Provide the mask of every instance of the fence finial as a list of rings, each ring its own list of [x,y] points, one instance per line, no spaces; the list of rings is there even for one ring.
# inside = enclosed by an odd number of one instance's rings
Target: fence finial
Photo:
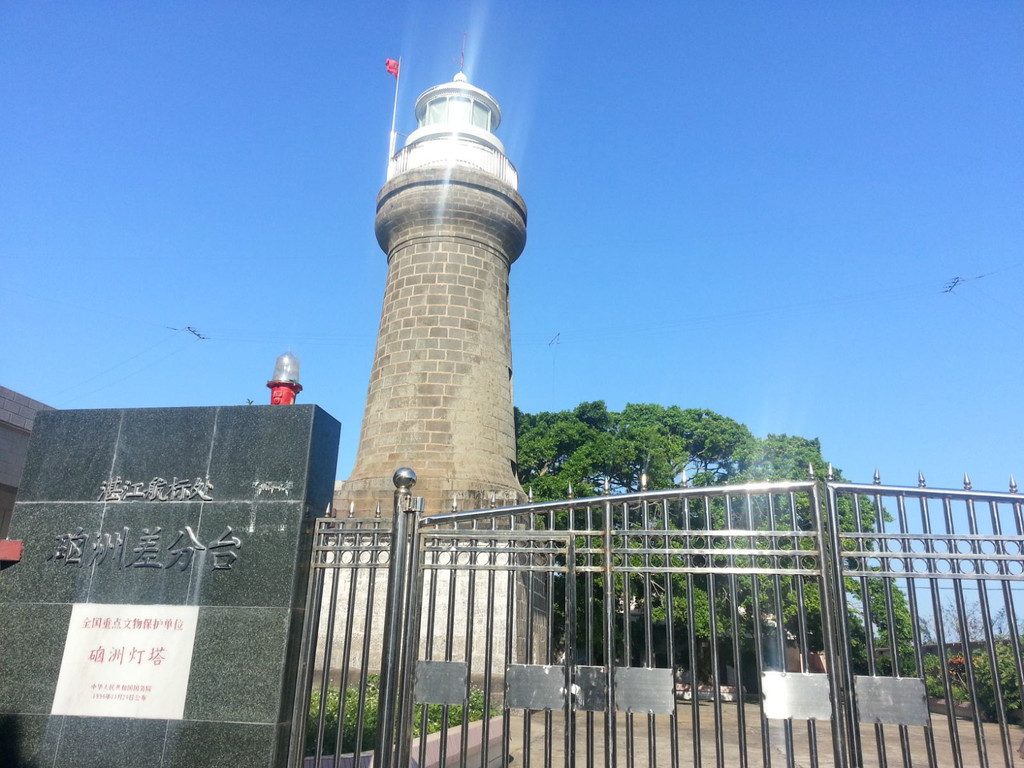
[[[574,499],[574,493],[573,488],[571,482],[566,485],[568,485],[567,490],[567,498],[570,500]]]
[[[497,499],[496,492],[492,491],[490,501],[490,508],[493,509],[497,507]]]
[[[972,486],[970,478],[966,471],[964,474],[964,490],[972,490]]]
[[[1010,479],[1010,487],[1009,485],[1010,492],[1015,494],[1018,492],[1017,485],[1015,478],[1013,474],[1011,474]]]
[[[392,480],[396,488],[401,489],[411,489],[417,483],[417,477],[415,471],[408,467],[401,467],[395,470]]]
[[[353,499],[349,504],[348,517],[350,518],[354,518],[355,508],[355,503]]]
[[[375,514],[375,518],[381,518],[381,516],[382,512],[380,503],[378,502],[376,506]]]
[[[604,495],[606,496],[610,495],[610,480],[607,476],[604,478],[603,491]]]
[[[808,470],[809,480],[816,480],[816,475],[814,467],[812,462],[808,462],[808,467],[807,465]]]
[[[648,477],[646,472],[642,472],[640,479],[640,491],[646,491],[648,486]]]
[[[528,490],[528,500],[531,505],[534,501],[534,494],[532,486],[530,486]]]
[[[451,504],[451,511],[454,513],[458,511],[458,501],[457,497],[453,496]]]
[[[925,478],[922,471],[919,470],[918,477],[918,488],[922,488],[926,487],[926,483]]]
[[[829,461],[827,471],[827,479],[830,483],[834,478],[834,470],[833,465]]]
[[[681,470],[681,487],[687,488],[689,480],[685,467]]]
[[[880,485],[881,483],[880,473],[877,467],[874,472],[873,481],[874,485]]]

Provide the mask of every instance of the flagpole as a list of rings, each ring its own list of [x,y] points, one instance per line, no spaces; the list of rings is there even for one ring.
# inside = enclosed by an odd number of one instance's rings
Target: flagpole
[[[395,129],[397,112],[397,105],[399,85],[401,70],[401,56],[398,61],[398,67],[396,75],[396,81],[393,114],[391,129],[389,146],[388,163],[390,165],[391,158],[395,155],[396,135]]]

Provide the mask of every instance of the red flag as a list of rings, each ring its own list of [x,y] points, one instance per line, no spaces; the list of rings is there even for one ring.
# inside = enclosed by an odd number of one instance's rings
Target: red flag
[[[393,75],[397,78],[399,74],[399,68],[400,66],[399,61],[390,58],[386,58],[385,65],[387,73]]]

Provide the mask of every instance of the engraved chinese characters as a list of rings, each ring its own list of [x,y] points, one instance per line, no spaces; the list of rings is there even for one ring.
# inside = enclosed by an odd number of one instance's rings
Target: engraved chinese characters
[[[198,477],[193,480],[174,477],[170,482],[161,477],[155,477],[147,483],[124,480],[120,476],[102,483],[97,501],[109,502],[142,501],[188,501],[192,500],[213,501],[210,492],[214,487],[210,479]]]
[[[155,526],[151,528],[143,528],[134,536],[128,526],[115,533],[99,532],[88,533],[82,528],[55,536],[55,546],[47,561],[69,565],[86,566],[107,564],[118,569],[133,568],[147,568],[168,569],[177,566],[183,571],[189,567],[196,552],[207,552],[206,563],[210,570],[230,570],[239,556],[237,551],[242,547],[242,540],[233,534],[232,526],[226,526],[221,536],[203,545],[190,525],[167,536],[162,528]]]

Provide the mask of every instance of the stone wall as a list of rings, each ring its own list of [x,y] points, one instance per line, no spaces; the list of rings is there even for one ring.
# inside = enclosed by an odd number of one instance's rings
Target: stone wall
[[[526,209],[522,198],[512,189],[486,173],[463,167],[432,167],[401,173],[378,194],[377,239],[388,257],[389,266],[379,332],[355,467],[335,498],[338,514],[346,514],[350,501],[356,501],[358,514],[371,514],[378,501],[388,506],[392,493],[391,474],[400,466],[412,467],[420,478],[415,493],[425,499],[427,514],[449,511],[454,500],[461,509],[487,507],[494,494],[499,505],[516,503],[523,495],[516,477],[508,287],[509,268],[525,245]]]

